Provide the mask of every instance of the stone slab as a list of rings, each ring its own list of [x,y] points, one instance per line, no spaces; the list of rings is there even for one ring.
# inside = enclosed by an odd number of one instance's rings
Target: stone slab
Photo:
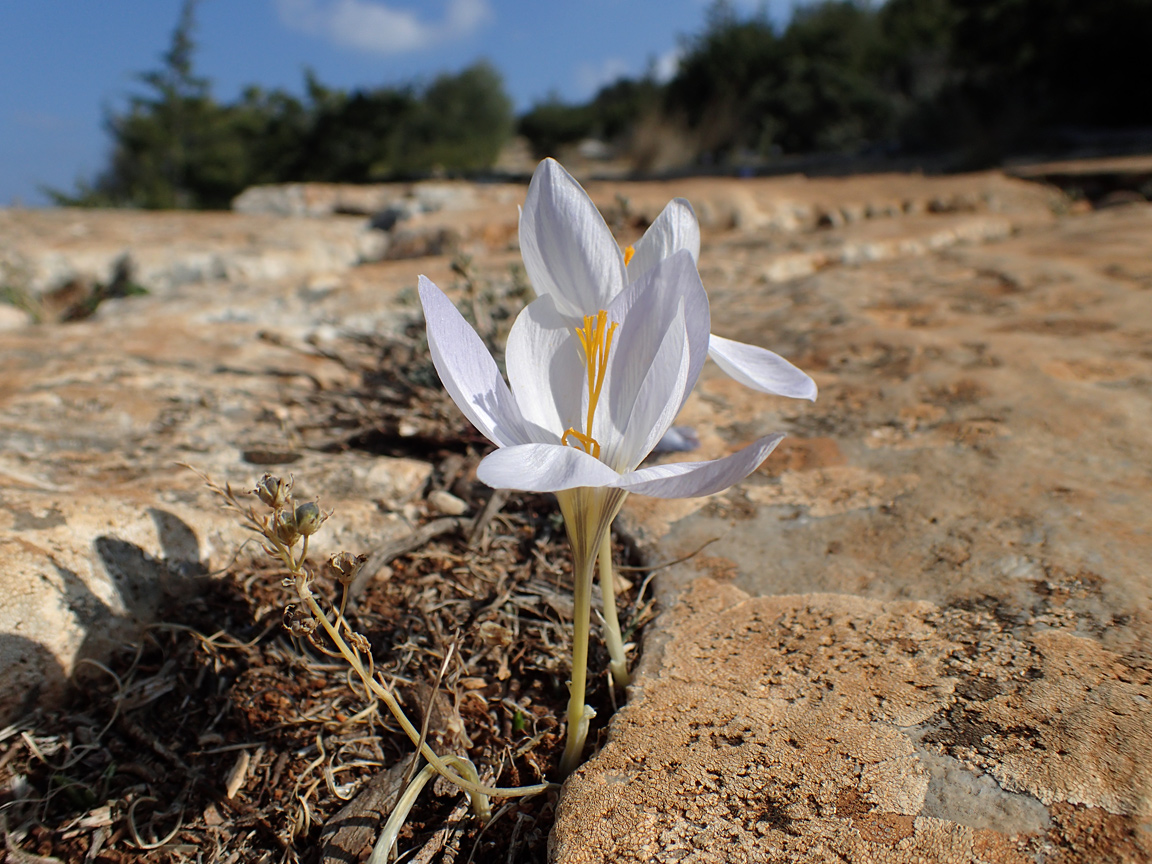
[[[720,539],[655,581],[663,616],[648,632],[636,684],[597,756],[572,777],[559,801],[554,861],[1140,861],[1149,859],[1149,735],[1152,509],[1149,436],[1152,413],[1152,206],[1138,205],[1085,213],[1050,189],[990,173],[960,177],[710,179],[589,186],[625,244],[676,194],[692,199],[705,227],[701,271],[711,297],[714,333],[770,346],[815,375],[822,396],[812,405],[750,394],[710,368],[678,421],[697,427],[702,448],[689,458],[714,458],[777,428],[790,436],[764,467],[739,488],[699,501],[630,500],[620,524],[657,560],[671,560]],[[342,517],[331,542],[356,549],[407,529],[406,510],[429,478],[425,462],[314,451],[298,440],[315,393],[346,391],[356,379],[339,350],[373,333],[397,333],[419,318],[413,288],[420,272],[463,298],[462,267],[473,276],[471,297],[516,278],[515,202],[498,189],[452,190],[453,202],[418,207],[375,234],[363,217],[0,211],[2,260],[36,264],[46,287],[61,273],[103,278],[120,255],[163,261],[153,295],[109,301],[86,323],[31,326],[26,315],[8,314],[0,342],[0,589],[0,686],[5,722],[61,684],[78,660],[145,626],[161,592],[180,591],[222,566],[242,536],[183,461],[237,484],[270,458]],[[203,255],[273,264],[188,270]]]
[[[382,258],[388,241],[383,231],[373,230],[366,218],[355,216],[333,216],[323,220],[293,220],[265,214],[198,212],[154,212],[57,208],[34,210],[0,208],[0,281],[35,298],[75,281],[108,284],[121,262],[129,264],[134,281],[153,292],[166,293],[181,285],[213,281],[264,280],[345,270],[359,262]]]
[[[765,289],[758,256],[715,237],[702,250],[701,269],[713,306],[713,332],[770,346],[814,374],[821,391],[814,405],[758,396],[709,370],[677,422],[696,426],[703,445],[696,458],[711,458],[777,428],[791,435],[760,470],[739,488],[700,501],[629,500],[622,522],[660,560],[676,559],[715,539],[702,553],[659,574],[656,593],[667,611],[648,632],[640,674],[600,753],[569,781],[561,801],[553,847],[554,861],[1143,861],[1152,856],[1152,534],[1152,282],[1152,206],[1134,206],[1068,216],[1005,236],[916,255],[833,266]]]
[[[88,322],[15,327],[0,339],[0,545],[0,726],[15,719],[39,701],[57,695],[81,658],[102,658],[116,641],[131,638],[151,622],[162,600],[196,590],[198,582],[226,565],[250,537],[186,464],[239,488],[254,484],[265,470],[293,477],[299,498],[317,497],[340,514],[312,545],[319,558],[340,550],[364,551],[412,530],[406,507],[421,496],[432,469],[424,460],[310,450],[295,431],[308,425],[315,395],[358,387],[358,372],[341,362],[340,353],[364,334],[399,332],[414,316],[414,306],[400,298],[416,279],[405,267],[395,274],[381,264],[369,279],[357,282],[338,272],[318,280],[306,265],[284,279],[234,279],[176,285],[167,293],[106,302]],[[213,240],[188,227],[182,241],[191,245]],[[432,275],[448,267],[443,263],[427,268]]]

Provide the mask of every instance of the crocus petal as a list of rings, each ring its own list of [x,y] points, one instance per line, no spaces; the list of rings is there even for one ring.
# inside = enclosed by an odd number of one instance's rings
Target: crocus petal
[[[586,388],[584,366],[580,359],[580,350],[569,319],[557,311],[552,296],[543,296],[532,302],[519,313],[509,333],[506,348],[506,367],[511,388],[517,403],[527,420],[553,433],[550,439],[541,439],[541,443],[558,443],[567,428],[583,428],[581,413]]]
[[[571,316],[582,316],[606,309],[610,302],[624,287],[627,277],[622,255],[600,213],[579,184],[555,160],[547,159],[540,163],[533,176],[520,216],[519,230],[521,250],[528,276],[537,294],[553,296],[559,310]]]
[[[648,467],[625,475],[614,485],[627,491],[660,498],[682,498],[706,496],[727,488],[742,480],[758,467],[785,436],[781,432],[765,437],[729,456],[716,460],[691,463],[673,463]]]
[[[478,430],[499,447],[523,443],[532,439],[519,409],[490,354],[480,338],[442,291],[424,276],[419,276],[419,292],[427,325],[429,348],[437,372],[451,398]]]
[[[684,317],[684,302],[680,297],[675,314],[665,333],[631,402],[631,410],[622,427],[608,440],[601,457],[607,464],[621,472],[632,470],[651,452],[676,417],[684,393],[692,388],[687,386],[690,362],[690,344]]]
[[[683,406],[702,369],[708,352],[710,321],[710,306],[696,267],[689,253],[683,249],[660,262],[627,287],[607,310],[610,320],[622,322],[614,344],[607,384],[613,423],[621,430],[631,415],[636,394],[681,298],[684,304],[684,321],[688,335],[689,365],[685,391],[681,395],[676,410]],[[634,306],[638,314],[631,314]]]
[[[628,280],[634,281],[662,260],[683,249],[688,250],[694,262],[698,262],[700,247],[700,233],[697,220],[689,201],[678,197],[669,203],[634,246],[634,254],[627,266]]]
[[[615,485],[621,476],[602,462],[575,447],[547,444],[524,444],[499,449],[485,457],[477,467],[477,478],[493,488],[512,489],[533,492],[554,492],[581,487],[602,487]]]
[[[784,358],[766,349],[712,335],[709,342],[709,355],[729,376],[752,389],[771,394],[815,401],[817,394],[817,386],[811,378]]]

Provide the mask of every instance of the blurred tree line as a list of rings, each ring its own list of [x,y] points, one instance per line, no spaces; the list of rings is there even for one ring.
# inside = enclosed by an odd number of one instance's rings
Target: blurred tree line
[[[234,104],[217,103],[192,66],[195,0],[187,0],[160,69],[139,76],[148,91],[106,120],[114,147],[105,173],[70,194],[52,193],[59,204],[223,208],[248,185],[295,181],[367,182],[441,174],[472,175],[489,170],[514,131],[526,137],[538,157],[588,138],[605,140],[642,170],[664,167],[763,165],[788,154],[827,153],[878,155],[949,153],[957,165],[986,165],[1015,152],[1059,152],[1086,141],[1121,141],[1124,130],[1152,136],[1152,95],[1145,57],[1152,43],[1152,0],[886,0],[823,0],[799,7],[785,28],[774,27],[765,12],[742,18],[727,0],[710,5],[701,33],[684,39],[677,73],[663,83],[653,73],[609,84],[583,105],[547,99],[516,119],[498,71],[483,62],[420,87],[404,86],[349,92],[326,88],[309,73],[304,98],[251,86]]]
[[[960,165],[988,164],[1016,152],[1058,152],[1086,142],[1124,141],[1123,130],[1142,132],[1144,147],[1152,136],[1152,95],[1147,60],[1152,44],[1152,0],[888,0],[883,4],[856,0],[826,0],[799,7],[785,29],[775,28],[765,12],[742,18],[730,2],[719,0],[709,7],[702,32],[683,41],[678,71],[668,83],[622,80],[604,89],[586,105],[566,105],[554,100],[537,105],[519,121],[539,156],[584,137],[595,136],[623,143],[648,125],[686,141],[698,164],[738,165],[765,161],[782,154],[828,153],[869,154],[952,153]]]
[[[303,100],[285,91],[248,87],[237,102],[225,104],[212,99],[209,82],[193,73],[195,0],[187,0],[160,69],[139,75],[148,95],[133,96],[125,112],[110,114],[106,121],[113,145],[108,167],[93,183],[79,183],[75,193],[47,190],[57,204],[76,206],[127,206],[145,208],[227,208],[235,196],[251,185],[297,181],[322,181],[357,183],[426,176],[433,173],[474,174],[491,167],[516,125],[512,105],[497,69],[482,61],[456,74],[443,74],[424,87],[400,86],[348,92],[327,88],[307,72]]]

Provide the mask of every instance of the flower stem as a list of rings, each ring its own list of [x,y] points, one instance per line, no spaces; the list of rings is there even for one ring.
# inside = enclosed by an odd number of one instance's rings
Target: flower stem
[[[374,847],[367,864],[385,864],[401,830],[420,792],[436,771],[434,766],[430,764],[424,767],[409,784],[397,801]],[[472,782],[479,784],[478,772],[470,761],[462,757],[448,755],[443,757],[443,761],[458,770]],[[473,796],[472,800],[474,813],[485,823],[491,818],[491,808],[487,796]]]
[[[596,559],[573,546],[575,583],[574,588],[573,647],[570,695],[567,711],[567,741],[560,765],[561,776],[567,777],[580,763],[591,718],[595,716],[595,712],[585,704],[589,642],[592,576]]]
[[[604,634],[606,644],[610,657],[610,668],[614,684],[622,689],[630,684],[630,679],[616,605],[614,574],[612,564],[611,531],[605,531],[599,549],[599,577],[603,600]]]
[[[348,645],[328,619],[308,588],[302,573],[298,572],[296,586],[298,595],[309,608],[345,660],[359,676],[365,687],[384,703],[410,740],[419,747],[419,752],[431,765],[436,772],[471,796],[475,807],[477,803],[477,796],[514,797],[537,794],[551,785],[546,783],[527,787],[493,788],[465,778],[453,772],[420,736],[419,732],[409,720],[394,697],[371,676],[360,660],[358,654]]]
[[[294,555],[291,547],[296,542],[285,543],[274,528],[280,523],[281,501],[274,505],[274,517],[258,516],[252,508],[242,506],[228,486],[221,488],[205,475],[200,474],[211,489],[226,500],[228,507],[241,515],[245,524],[267,541],[262,547],[269,556],[282,562],[290,574],[298,597],[333,643],[338,652],[361,680],[368,694],[382,701],[433,771],[470,795],[474,812],[485,822],[491,814],[489,797],[508,798],[534,795],[558,786],[548,782],[527,786],[502,788],[488,786],[480,782],[474,766],[466,759],[452,755],[441,757],[433,751],[408,718],[389,689],[374,678],[371,653],[367,654],[367,667],[361,659],[359,650],[349,645],[341,635],[340,627],[355,635],[344,615],[348,591],[345,584],[341,602],[333,623],[318,602],[310,587],[311,575],[304,565],[308,549],[308,535],[304,536],[300,556]],[[320,645],[315,646],[332,657],[337,655]],[[374,705],[368,705],[367,712],[376,710]]]
[[[565,778],[579,765],[590,722],[596,712],[585,704],[590,622],[592,580],[596,564],[597,552],[627,494],[621,490],[585,487],[556,492],[572,549],[574,582],[573,649],[570,695],[567,713],[567,739],[560,766],[560,775]]]

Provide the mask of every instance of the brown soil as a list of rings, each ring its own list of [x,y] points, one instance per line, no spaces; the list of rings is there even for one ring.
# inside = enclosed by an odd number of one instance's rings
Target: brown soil
[[[345,663],[292,636],[283,623],[293,592],[281,584],[285,571],[255,557],[236,561],[223,575],[204,579],[194,597],[176,597],[140,641],[115,652],[107,664],[81,663],[67,705],[38,713],[0,733],[0,828],[11,861],[122,862],[347,862],[365,860],[391,807],[384,780],[401,778],[413,748],[383,705],[368,700]],[[346,617],[369,640],[375,664],[416,723],[431,705],[428,738],[438,752],[468,755],[487,784],[512,787],[556,779],[569,677],[572,599],[571,559],[561,519],[552,496],[513,495],[469,544],[469,525],[432,540],[382,566]],[[476,438],[438,388],[416,333],[406,345],[368,346],[361,392],[332,394],[326,401],[331,423],[310,431],[314,448],[353,447],[418,455],[434,463],[434,487],[449,488],[479,512],[491,491],[471,480],[479,457]],[[556,793],[493,802],[494,818],[482,827],[456,789],[442,782],[426,786],[398,841],[407,862],[544,862]],[[594,638],[589,700],[598,713],[593,740],[614,709],[605,674],[607,656]],[[651,612],[632,595],[620,598],[625,635]],[[352,800],[340,823],[360,826],[358,837],[326,835],[325,825]],[[421,431],[401,442],[392,427],[404,415]],[[314,590],[338,604],[337,583],[318,579]],[[453,657],[438,688],[435,681],[451,645]],[[249,478],[217,478],[246,486]]]
[[[3,809],[14,835],[28,831],[21,851],[64,861],[123,862],[363,860],[387,814],[365,814],[374,824],[366,847],[338,857],[321,858],[321,829],[365,783],[414,749],[382,706],[362,717],[367,701],[350,686],[347,666],[295,640],[280,623],[289,592],[278,584],[282,573],[254,560],[204,583],[198,597],[173,604],[138,644],[119,650],[105,668],[83,664],[67,707],[18,725],[0,745],[0,782],[8,790]],[[372,583],[349,621],[371,641],[375,662],[400,693],[411,716],[422,718],[447,646],[458,638],[455,657],[434,700],[429,735],[439,752],[467,753],[486,781],[504,787],[552,780],[561,747],[570,649],[571,571],[566,541],[552,501],[542,496],[514,497],[498,518],[486,551],[467,549],[462,540],[437,541],[392,564],[390,577]],[[453,786],[426,787],[399,844],[422,861],[544,861],[555,794],[495,803],[496,817],[483,833]],[[613,711],[603,676],[594,677],[590,701],[603,719]],[[228,779],[242,769],[243,777],[233,797],[227,796]],[[591,669],[605,668],[607,657],[593,655]],[[159,849],[140,848],[167,839]]]

